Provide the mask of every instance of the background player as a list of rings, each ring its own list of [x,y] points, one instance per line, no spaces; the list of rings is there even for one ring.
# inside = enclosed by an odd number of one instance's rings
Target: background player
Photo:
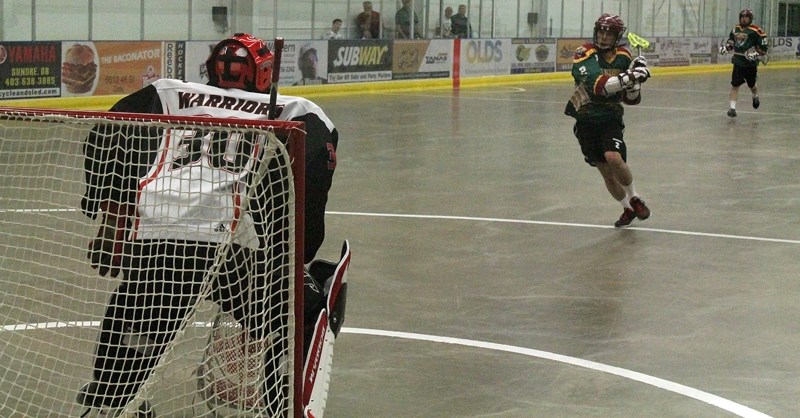
[[[135,128],[124,132],[109,125],[95,128],[85,143],[86,188],[81,208],[86,216],[104,218],[96,238],[90,244],[91,265],[103,276],[123,273],[123,279],[111,297],[101,327],[94,362],[94,379],[79,391],[78,402],[112,415],[127,404],[138,391],[197,300],[200,286],[230,225],[208,219],[232,219],[232,200],[257,162],[255,139],[244,139],[239,146],[246,150],[221,168],[213,150],[225,150],[230,144],[229,138],[207,133],[167,141],[166,135],[137,135]],[[209,85],[162,78],[117,102],[110,111],[246,119],[267,119],[274,57],[264,41],[247,34],[238,34],[217,44],[207,62]],[[284,324],[286,315],[276,314],[270,296],[286,289],[274,289],[274,283],[265,284],[272,268],[265,256],[266,249],[286,257],[286,230],[258,198],[239,219],[237,233],[262,237],[255,247],[235,241],[226,256],[210,297],[238,320],[254,339],[261,341]],[[335,168],[338,132],[321,108],[304,98],[277,95],[277,118],[306,123],[305,263],[311,262],[323,242],[325,232],[324,213]],[[320,288],[338,296],[327,312],[334,333],[338,333],[344,319],[345,284],[328,277],[311,277],[306,273],[306,324],[311,326],[326,304]],[[264,393],[269,417],[284,409],[276,393]],[[290,188],[267,177],[256,188]],[[346,244],[340,264],[349,262],[349,248]],[[322,273],[330,276],[338,263],[331,263]],[[246,265],[255,265],[256,274],[247,275]],[[280,375],[274,370],[264,370],[270,376]],[[198,212],[211,215],[200,218]]]
[[[767,53],[768,49],[767,35],[761,28],[753,23],[753,12],[749,9],[743,9],[739,14],[739,24],[733,27],[726,42],[719,48],[719,52],[722,56],[729,52],[734,52],[732,59],[733,67],[731,80],[730,105],[727,115],[731,117],[737,117],[736,110],[739,87],[746,82],[752,93],[752,105],[754,109],[758,109],[760,105],[757,85],[756,87],[758,67],[761,57]]]
[[[565,109],[566,114],[576,119],[573,131],[579,142],[586,162],[600,171],[608,191],[624,208],[623,213],[615,223],[615,227],[626,227],[636,218],[643,220],[650,216],[650,210],[638,196],[634,188],[633,177],[627,163],[626,145],[623,139],[625,125],[623,121],[624,110],[620,102],[633,106],[641,102],[640,85],[651,76],[644,57],[638,57],[632,61],[630,51],[618,45],[626,29],[622,20],[619,16],[604,13],[596,20],[594,28],[593,43],[587,43],[578,48],[574,54],[572,72],[576,88]]]

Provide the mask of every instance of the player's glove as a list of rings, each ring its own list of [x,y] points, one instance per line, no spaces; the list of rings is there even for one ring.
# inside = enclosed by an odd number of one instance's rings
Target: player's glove
[[[726,45],[724,44],[719,47],[719,55],[726,55],[728,51],[728,49]]]
[[[91,266],[102,276],[107,276],[110,272],[110,277],[116,277],[120,271],[123,237],[117,237],[120,233],[114,232],[116,228],[106,225],[101,225],[97,237],[92,240],[89,245],[89,252],[87,258],[91,259]]]
[[[641,89],[641,84],[639,83],[635,83],[631,85],[624,87],[625,91],[630,95],[632,95],[640,91]]]
[[[650,70],[646,67],[639,67],[626,70],[618,75],[620,82],[621,86],[626,89],[631,88],[634,84],[646,82],[650,75]]]
[[[647,67],[647,62],[645,57],[640,55],[633,59],[629,67],[631,69],[642,67]]]
[[[757,61],[761,56],[762,55],[758,49],[754,48],[752,48],[746,52],[745,57],[750,61]]]
[[[101,207],[105,212],[103,222],[100,227],[96,237],[89,244],[87,258],[90,260],[92,268],[97,270],[102,277],[110,274],[110,277],[116,277],[120,271],[122,250],[125,237],[125,232],[127,225],[127,209],[124,204],[121,210],[117,204],[109,204],[104,202]]]

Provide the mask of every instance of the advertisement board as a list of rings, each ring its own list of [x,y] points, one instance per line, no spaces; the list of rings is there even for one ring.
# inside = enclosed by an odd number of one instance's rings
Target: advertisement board
[[[286,42],[284,49],[282,59],[280,79],[280,84],[299,86],[328,84],[328,40],[314,40],[316,41],[294,42]]]
[[[107,95],[129,94],[145,86],[162,77],[163,72],[162,51],[162,42],[123,42],[110,41],[106,42],[62,42],[62,54],[64,61],[62,68],[62,96]]]
[[[185,43],[185,81],[195,82],[204,84],[209,81],[206,66],[206,62],[217,42],[213,41],[192,41]]]
[[[647,59],[649,65],[662,67],[673,66],[688,66],[690,63],[690,51],[692,48],[692,38],[666,38],[660,37],[650,40],[652,49],[654,47],[652,54],[648,51],[648,54],[643,53]],[[710,47],[708,51],[710,55]]]
[[[330,40],[329,45],[327,65],[328,71],[328,83],[366,82],[371,81],[384,81],[392,79],[392,42],[387,40]]]
[[[180,79],[206,84],[208,80],[206,61],[218,41],[98,41],[0,42],[0,99],[12,99],[130,94],[160,78]],[[280,86],[297,86],[332,83],[350,83],[393,80],[446,78],[454,77],[455,52],[453,39],[433,39],[429,40],[301,40],[285,42],[280,77]],[[589,40],[583,38],[507,38],[503,39],[462,39],[459,52],[460,76],[468,77],[565,71],[571,71],[574,51]],[[721,38],[703,37],[656,37],[649,40],[651,46],[641,51],[651,66],[687,66],[729,62],[729,56],[718,56],[718,46]],[[769,39],[770,62],[800,60],[800,37],[774,37]]]
[[[511,48],[512,56],[510,73],[515,74],[555,72],[557,52],[555,39],[516,38],[511,40]]]
[[[392,57],[392,76],[394,80],[413,79],[447,78],[452,75],[452,62],[453,42],[449,40],[405,40],[395,42]]]
[[[482,76],[504,74],[509,74],[511,67],[511,55],[510,51],[511,43],[511,39],[472,39],[468,40],[464,39],[461,43],[461,76]]]
[[[768,39],[770,61],[792,61],[800,59],[800,37],[776,37]]]
[[[688,47],[689,65],[701,65],[714,63],[712,58],[713,53],[717,48],[712,38],[707,37],[703,38],[687,38],[690,42]]]
[[[164,70],[163,74],[163,78],[178,79],[185,80],[186,74],[186,43],[182,41],[180,42],[164,42],[163,45],[164,52],[163,57],[163,66]]]
[[[580,46],[590,41],[584,38],[562,38],[557,40],[556,45],[557,50],[556,67],[556,71],[571,71],[573,64],[573,57],[575,52]]]
[[[0,99],[40,98],[45,97],[59,97],[61,93],[61,42],[2,42],[0,46]]]

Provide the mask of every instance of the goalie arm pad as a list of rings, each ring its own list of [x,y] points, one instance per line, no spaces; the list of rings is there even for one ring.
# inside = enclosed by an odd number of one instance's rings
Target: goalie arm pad
[[[103,220],[94,239],[90,241],[87,257],[91,263],[91,267],[97,270],[101,276],[107,276],[116,277],[120,271],[122,249],[129,217],[132,213],[132,206],[125,204],[120,204],[108,201],[100,202],[100,208],[103,212]]]

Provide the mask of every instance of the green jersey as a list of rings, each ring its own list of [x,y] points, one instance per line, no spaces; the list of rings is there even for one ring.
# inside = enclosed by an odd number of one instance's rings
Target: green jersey
[[[758,60],[751,61],[746,58],[745,54],[752,49],[757,49],[764,53],[768,52],[768,43],[766,33],[757,25],[750,24],[750,25],[743,27],[739,25],[735,26],[731,31],[728,38],[729,42],[733,42],[734,51],[732,58],[732,62],[735,66],[750,67],[757,67],[760,61]]]
[[[578,48],[575,52],[573,58],[572,76],[575,82],[575,90],[566,107],[565,114],[571,116],[580,121],[599,122],[614,119],[621,122],[624,112],[621,102],[623,95],[622,91],[607,96],[604,89],[607,80],[627,70],[632,60],[630,52],[622,47],[617,47],[610,59],[603,58],[603,54],[591,43],[587,43]]]

